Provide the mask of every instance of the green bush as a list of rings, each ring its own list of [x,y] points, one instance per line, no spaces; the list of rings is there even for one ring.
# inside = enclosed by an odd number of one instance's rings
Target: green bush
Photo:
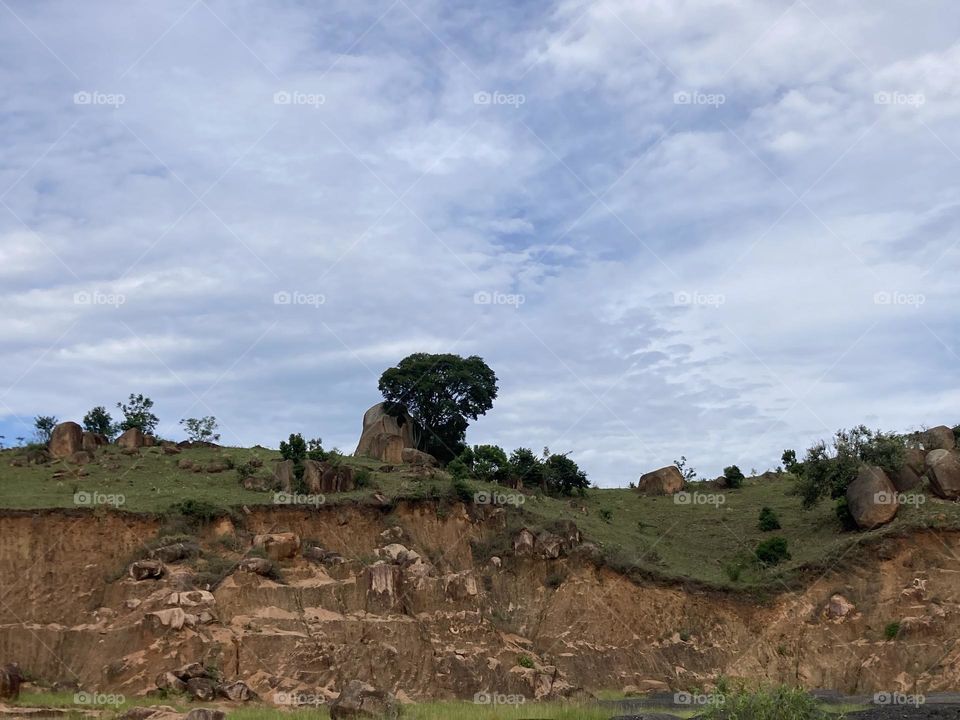
[[[514,450],[511,454],[509,460],[509,472],[511,477],[527,486],[545,487],[545,469],[543,461],[529,449],[521,447]]]
[[[737,465],[733,465],[728,467],[724,468],[723,474],[726,482],[726,487],[732,489],[736,489],[741,487],[744,479],[744,475]]]
[[[820,709],[815,698],[803,689],[785,686],[755,690],[747,690],[742,687],[732,689],[726,681],[721,680],[713,694],[717,701],[705,705],[705,711],[697,716],[703,720],[823,720],[839,717]]]
[[[497,445],[478,445],[473,448],[473,473],[476,478],[483,481],[501,483],[506,480],[509,473],[509,462],[505,451]]]
[[[849,508],[848,499],[844,496],[837,500],[835,508],[835,514],[843,530],[848,531],[857,531],[859,528]]]
[[[612,522],[613,516],[612,512],[608,509],[604,508],[599,511],[599,518],[608,524]]]
[[[530,669],[534,668],[535,666],[533,659],[526,655],[520,655],[517,660],[517,664],[522,667]]]
[[[755,549],[755,555],[757,559],[762,565],[769,566],[775,565],[791,557],[788,551],[788,544],[786,539],[778,536],[760,542]]]
[[[884,629],[884,636],[889,642],[895,639],[900,635],[901,626],[900,622],[895,621],[887,624]]]
[[[760,512],[758,526],[760,531],[765,532],[780,529],[781,525],[775,512],[770,507],[763,507]]]
[[[373,476],[370,470],[365,468],[361,468],[355,472],[354,477],[355,486],[358,488],[366,488],[371,484]]]
[[[474,492],[471,486],[463,479],[454,478],[451,482],[449,493],[450,498],[455,501],[466,503],[472,503],[474,498]]]

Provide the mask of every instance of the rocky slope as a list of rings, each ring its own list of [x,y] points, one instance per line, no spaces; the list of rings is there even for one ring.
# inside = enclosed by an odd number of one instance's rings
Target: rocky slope
[[[953,646],[960,634],[960,533],[918,533],[861,549],[854,561],[768,600],[653,583],[638,585],[592,561],[590,547],[581,543],[574,528],[551,536],[514,536],[512,551],[495,558],[474,557],[474,542],[481,545],[506,534],[505,511],[423,503],[380,509],[367,507],[279,508],[252,511],[236,523],[225,519],[204,528],[198,539],[204,556],[219,554],[230,560],[224,580],[209,592],[198,590],[191,557],[175,560],[171,551],[158,579],[137,580],[122,571],[158,530],[159,519],[116,512],[56,511],[5,511],[0,517],[0,662],[18,661],[29,678],[133,695],[155,689],[158,675],[191,662],[202,662],[226,680],[242,680],[269,702],[301,693],[332,697],[350,680],[364,680],[415,699],[466,697],[482,692],[524,695],[527,699],[570,696],[576,689],[679,689],[702,685],[720,673],[857,693],[946,690],[960,686],[960,652]],[[280,572],[266,577],[246,552],[257,542]],[[896,639],[887,639],[889,624],[900,623]]]

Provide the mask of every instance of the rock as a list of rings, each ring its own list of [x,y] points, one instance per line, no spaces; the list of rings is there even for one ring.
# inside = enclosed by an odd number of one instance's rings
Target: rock
[[[180,469],[189,470],[193,468],[194,464],[192,460],[188,458],[183,458],[177,461],[177,467]]]
[[[844,618],[855,610],[855,606],[846,598],[842,595],[838,594],[834,594],[829,600],[825,610],[827,615],[832,618],[837,619]]]
[[[225,711],[207,708],[196,708],[191,710],[185,715],[183,720],[225,720],[226,716]]]
[[[259,535],[255,536],[253,542],[254,547],[262,548],[270,559],[277,561],[293,557],[299,549],[301,542],[299,536],[294,533],[289,532],[285,533],[279,533]]]
[[[257,699],[257,695],[252,691],[248,685],[241,681],[237,681],[221,687],[220,692],[223,697],[235,702],[246,702]]]
[[[273,471],[276,488],[280,491],[286,493],[292,493],[294,486],[294,464],[292,460],[281,460],[275,462]]]
[[[211,701],[216,698],[218,691],[217,685],[212,679],[203,677],[188,679],[186,691],[192,698],[205,702]]]
[[[850,513],[860,529],[871,529],[879,527],[891,521],[896,516],[899,506],[896,489],[883,470],[875,466],[866,466],[860,469],[857,478],[847,487],[846,496]]]
[[[187,613],[179,607],[166,609],[150,612],[145,615],[145,621],[154,632],[162,632],[162,628],[169,628],[173,630],[179,630],[185,627],[195,627],[199,622],[199,618],[196,614]]]
[[[906,492],[915,488],[921,484],[921,480],[920,476],[915,470],[912,464],[905,462],[903,466],[895,472],[889,473],[889,477],[898,492]]]
[[[265,577],[271,577],[274,571],[274,564],[269,560],[261,558],[245,558],[238,563],[239,570]]]
[[[538,554],[545,559],[556,559],[560,557],[564,548],[564,544],[561,538],[553,533],[543,532],[536,538],[535,545]]]
[[[403,545],[398,543],[392,543],[384,547],[377,548],[375,552],[378,557],[390,562],[402,564],[408,561],[413,562],[420,559],[420,554],[410,550]]]
[[[439,467],[439,461],[434,456],[411,447],[407,447],[402,450],[401,455],[401,459],[404,464],[419,466],[434,467]]]
[[[157,438],[153,435],[149,434],[145,434],[143,437],[143,447],[152,447],[157,446],[158,442]]]
[[[161,706],[153,705],[151,706],[141,706],[130,708],[126,712],[119,716],[119,720],[147,720],[147,718],[161,718],[165,719],[175,717],[179,718],[179,713],[172,706]]]
[[[166,599],[166,604],[183,607],[195,607],[199,605],[211,605],[216,603],[215,597],[211,592],[204,590],[193,590],[189,591],[175,592]]]
[[[93,460],[93,456],[90,451],[83,450],[79,450],[67,456],[66,461],[71,464],[78,465],[87,465]]]
[[[156,548],[150,552],[150,557],[161,561],[165,563],[171,563],[200,555],[200,548],[196,543],[180,542]]]
[[[20,667],[17,663],[10,663],[0,668],[0,699],[6,699],[15,700],[19,697],[20,687],[24,680]]]
[[[104,435],[88,431],[84,431],[82,435],[82,450],[93,452],[100,447],[108,444],[109,443],[108,439]]]
[[[163,690],[167,690],[176,693],[182,693],[186,691],[187,686],[186,681],[176,675],[174,672],[166,671],[157,676],[155,682],[158,689]]]
[[[403,462],[403,448],[416,448],[415,424],[411,417],[405,412],[395,416],[388,414],[386,403],[378,403],[364,413],[362,434],[354,455],[372,457],[386,463],[399,464]]]
[[[930,452],[926,457],[926,466],[931,490],[941,498],[950,499],[960,499],[960,452],[937,449]]]
[[[166,443],[161,446],[161,450],[164,455],[177,455],[181,453],[181,451],[176,445],[166,444]]]
[[[132,563],[127,570],[130,577],[137,581],[161,578],[164,572],[164,568],[163,563],[157,560],[142,560]]]
[[[138,428],[131,428],[123,432],[117,439],[115,444],[122,448],[135,449],[145,446],[144,433]]]
[[[921,433],[921,440],[926,451],[940,450],[952,450],[956,448],[956,440],[952,429],[944,425],[941,425],[927,430]]]
[[[672,465],[650,472],[646,473],[639,478],[637,489],[640,493],[655,495],[664,495],[673,494],[683,489],[684,479],[679,469]]]
[[[210,474],[216,474],[224,472],[229,469],[228,463],[220,460],[214,460],[209,462],[205,468],[205,471]]]
[[[306,460],[304,464],[304,482],[310,494],[326,494],[340,492],[348,492],[354,489],[355,485],[353,469],[345,465],[334,465],[330,463],[311,460]]]
[[[535,545],[535,538],[532,532],[523,527],[513,539],[513,549],[516,555],[526,555],[532,553]]]
[[[372,685],[353,679],[330,705],[329,710],[331,720],[362,718],[370,718],[395,720],[400,716],[399,707],[395,696],[390,692],[376,689]]]
[[[928,452],[918,447],[908,447],[905,451],[905,464],[911,468],[918,476],[925,472],[925,460]]]
[[[50,440],[48,444],[48,450],[51,456],[55,458],[65,458],[82,449],[83,445],[83,431],[80,425],[74,422],[68,421],[55,426],[52,432]]]
[[[193,662],[182,666],[172,671],[175,676],[185,681],[195,678],[200,678],[209,677],[209,673],[203,664],[199,662]]]

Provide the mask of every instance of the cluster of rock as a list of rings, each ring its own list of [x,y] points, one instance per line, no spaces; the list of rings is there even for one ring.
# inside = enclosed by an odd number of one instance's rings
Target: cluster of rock
[[[558,532],[553,532],[545,530],[535,533],[527,528],[520,529],[514,536],[512,540],[513,551],[516,556],[531,556],[535,555],[543,559],[552,560],[563,557],[582,544],[582,538],[576,524],[571,521],[561,521],[554,529]]]
[[[155,682],[157,689],[186,695],[195,700],[207,702],[220,698],[236,702],[247,702],[259,698],[243,681],[220,683],[216,675],[200,663],[191,663],[179,668],[160,673]]]
[[[132,708],[119,716],[119,720],[225,720],[227,716],[225,712],[221,710],[208,708],[195,708],[184,714],[178,712],[175,708],[168,706],[158,706],[144,706]]]

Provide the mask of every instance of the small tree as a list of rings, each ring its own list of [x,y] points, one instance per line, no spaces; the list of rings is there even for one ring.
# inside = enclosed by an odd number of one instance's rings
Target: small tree
[[[86,431],[102,435],[111,440],[116,433],[116,429],[113,419],[104,406],[96,406],[89,411],[83,418],[83,426]]]
[[[744,475],[737,465],[734,465],[724,468],[724,477],[727,487],[731,489],[736,489],[741,487],[744,480]]]
[[[135,395],[131,393],[127,403],[117,403],[117,407],[121,410],[124,417],[119,428],[122,432],[134,428],[141,430],[145,434],[152,434],[159,422],[158,417],[152,412],[153,402],[150,398],[140,394]]]
[[[512,478],[527,485],[538,486],[546,492],[546,477],[544,463],[530,449],[521,447],[514,450],[509,459],[509,471]]]
[[[782,537],[774,537],[760,542],[755,551],[755,555],[757,559],[762,565],[769,566],[775,565],[791,557],[788,551],[788,547],[787,540]]]
[[[794,473],[798,464],[797,460],[796,451],[792,449],[787,449],[783,451],[781,458],[783,467],[789,472]]]
[[[38,442],[44,443],[48,443],[51,438],[53,430],[59,422],[57,416],[37,416],[34,420],[36,435]]]
[[[781,528],[781,525],[775,512],[770,507],[763,507],[760,512],[758,526],[760,531],[767,532]]]
[[[675,460],[674,464],[682,474],[685,482],[692,482],[697,476],[697,472],[691,467],[687,467],[687,460],[685,456],[681,456],[680,460]]]
[[[304,462],[307,457],[307,445],[300,433],[290,435],[287,442],[281,440],[279,449],[283,459],[292,461],[293,465],[293,472],[296,483],[296,488],[298,492],[303,492]]]
[[[479,445],[474,447],[473,452],[474,459],[473,464],[473,474],[479,479],[484,481],[501,483],[508,478],[509,464],[505,451],[497,445]]]
[[[218,425],[215,416],[205,416],[201,418],[195,418],[181,419],[179,424],[184,427],[191,442],[217,442],[220,438],[220,434],[216,432]]]
[[[567,496],[572,495],[576,492],[582,495],[590,485],[586,473],[580,469],[576,462],[569,458],[567,454],[556,454],[549,455],[544,464],[547,489],[550,494]]]

